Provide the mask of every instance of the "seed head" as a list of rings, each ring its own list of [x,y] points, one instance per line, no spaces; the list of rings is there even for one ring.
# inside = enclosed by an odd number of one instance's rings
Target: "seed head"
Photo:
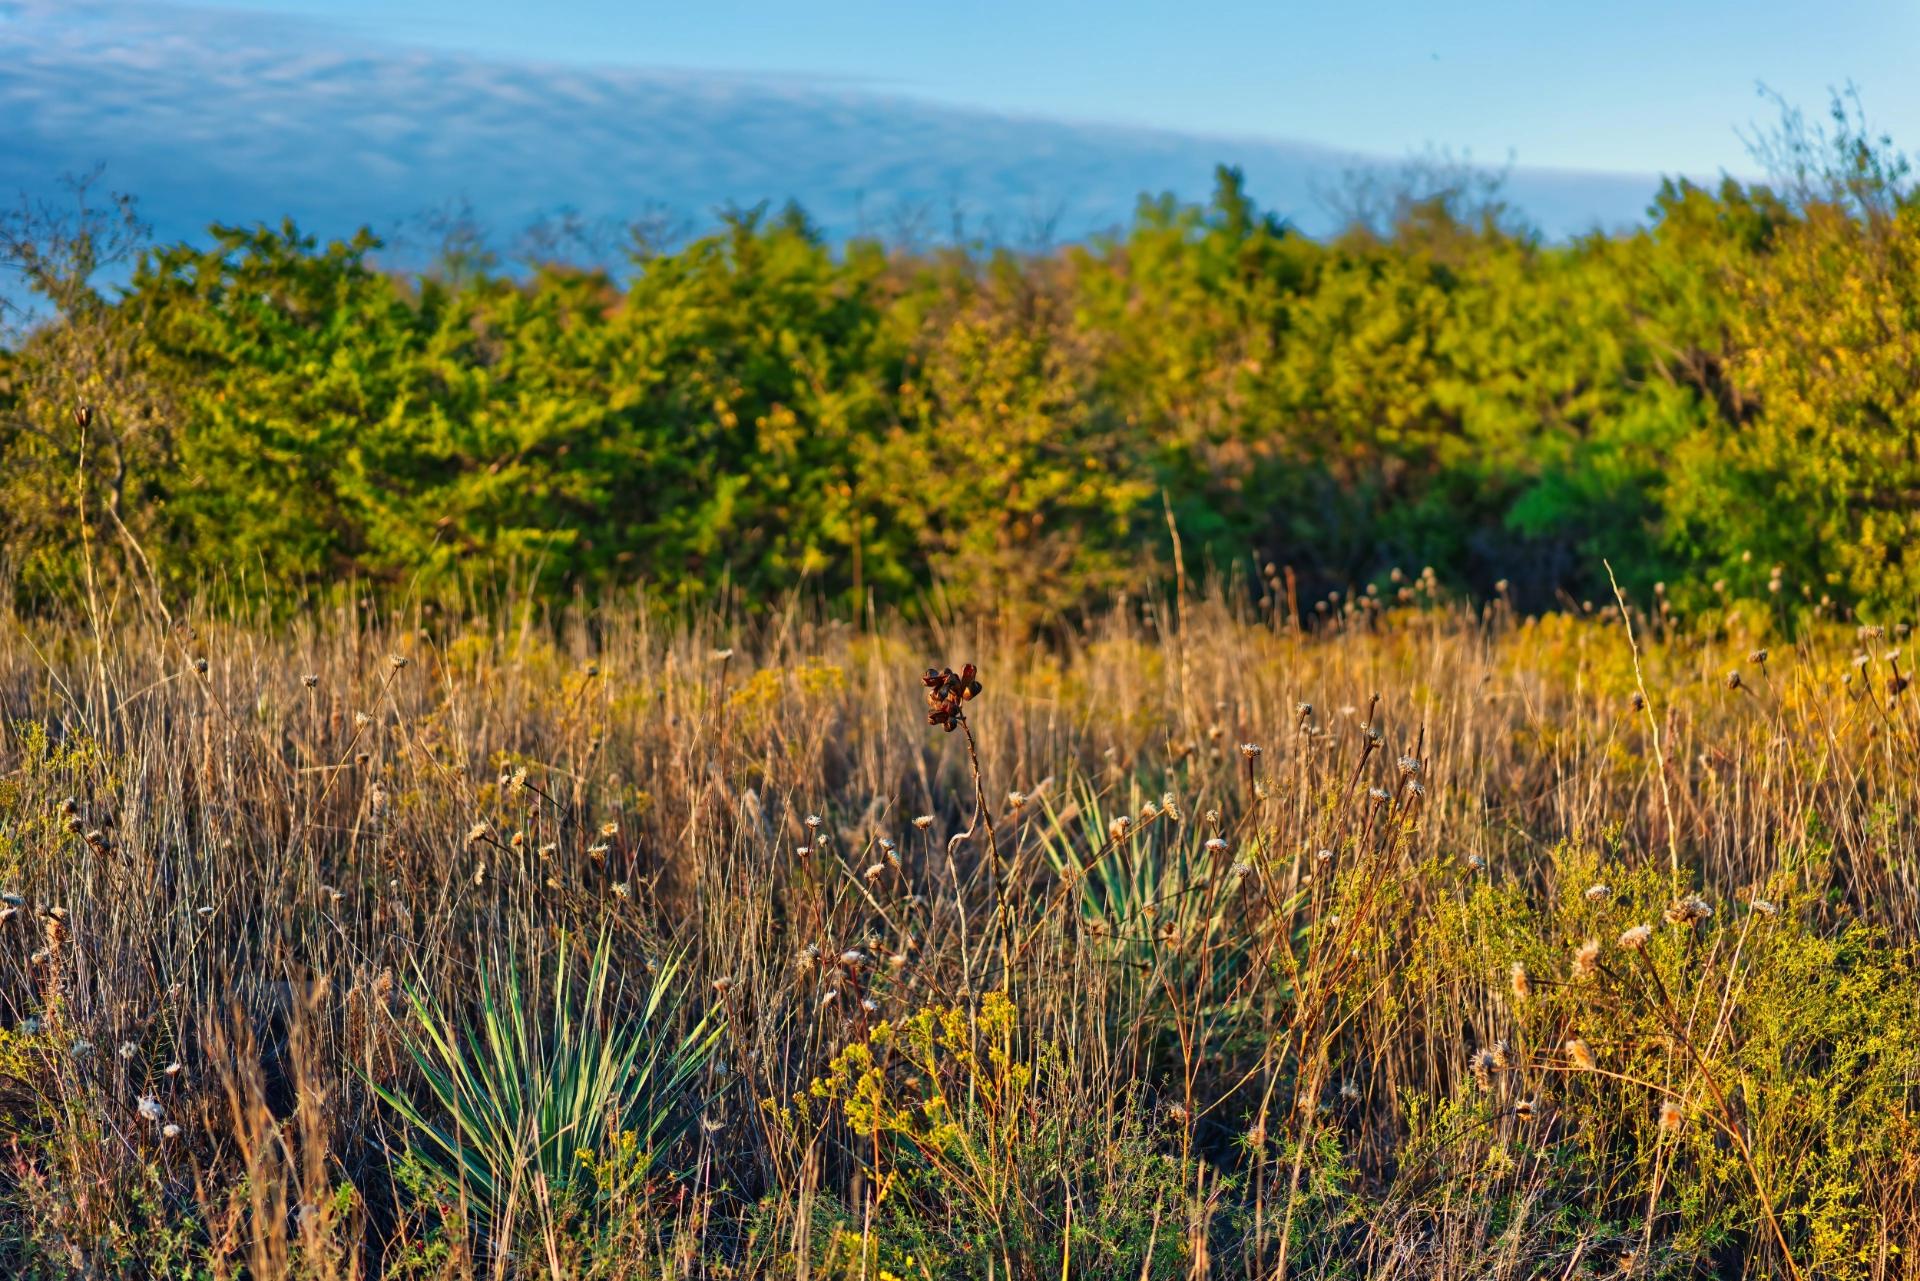
[[[809,814],[804,820],[804,824],[808,829],[817,831],[823,824],[823,820],[819,815]]]
[[[865,869],[864,876],[869,883],[874,883],[881,879],[886,870],[886,863],[875,863],[870,865]]]
[[[163,1121],[165,1114],[164,1109],[156,1097],[149,1095],[142,1095],[137,1100],[136,1104],[139,1115],[145,1119],[155,1122]]]
[[[1750,907],[1752,911],[1766,917],[1771,917],[1777,914],[1778,910],[1777,906],[1769,900],[1756,898],[1751,901]]]
[[[1573,957],[1573,970],[1576,977],[1589,978],[1596,972],[1601,946],[1597,939],[1588,938],[1575,949]]]
[[[163,1136],[169,1139],[176,1138],[181,1134],[181,1127],[177,1124],[169,1123],[164,1125],[161,1132]]]
[[[1564,1042],[1563,1049],[1568,1059],[1581,1071],[1591,1071],[1596,1069],[1597,1061],[1587,1043],[1579,1037],[1572,1037]]]
[[[1739,691],[1743,686],[1743,680],[1739,671],[1735,669],[1728,672],[1724,679],[1725,687],[1731,691]]]
[[[918,829],[924,831],[929,829],[934,821],[933,815],[921,815],[914,818],[912,821],[913,826]]]
[[[1637,951],[1645,948],[1652,935],[1652,927],[1645,924],[1638,924],[1624,931],[1619,937],[1619,944],[1624,950]]]
[[[1711,917],[1713,907],[1697,896],[1683,896],[1672,901],[1665,910],[1664,917],[1668,923],[1681,928],[1694,926]]]
[[[1584,893],[1587,900],[1593,903],[1600,903],[1605,901],[1613,894],[1610,886],[1604,883],[1596,883],[1589,886]]]
[[[1218,855],[1227,852],[1230,847],[1228,842],[1223,837],[1215,836],[1205,840],[1204,849],[1210,854]]]
[[[1516,960],[1510,967],[1510,983],[1515,1000],[1526,1001],[1531,995],[1531,986],[1525,964]]]
[[[1685,1123],[1684,1112],[1680,1104],[1674,1100],[1670,1098],[1662,1100],[1659,1115],[1659,1126],[1665,1131],[1676,1133],[1683,1129]]]
[[[1248,742],[1240,745],[1239,751],[1247,760],[1251,761],[1262,755],[1263,748],[1256,743]]]
[[[309,690],[316,689],[320,678],[317,673],[306,673],[301,678],[304,686]]]

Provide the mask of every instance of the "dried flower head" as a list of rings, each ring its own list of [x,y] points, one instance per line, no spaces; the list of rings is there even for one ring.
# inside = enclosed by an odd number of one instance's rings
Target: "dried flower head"
[[[1778,910],[1777,905],[1768,900],[1754,897],[1750,904],[1750,909],[1754,912],[1763,916],[1771,917],[1777,914]]]
[[[1590,937],[1575,948],[1573,956],[1573,972],[1577,978],[1590,978],[1596,971],[1601,950],[1600,941]]]
[[[1612,888],[1606,883],[1595,883],[1587,888],[1584,893],[1585,898],[1590,902],[1597,903],[1603,902],[1612,896]]]
[[[1263,749],[1259,744],[1248,742],[1240,745],[1239,750],[1243,757],[1251,761],[1262,755]]]
[[[1516,1000],[1524,1001],[1531,997],[1531,984],[1525,965],[1519,961],[1514,961],[1510,967],[1509,976],[1512,993]]]
[[[1229,843],[1223,837],[1215,836],[1206,840],[1203,847],[1208,854],[1218,855],[1226,853],[1230,847]]]
[[[1624,931],[1619,937],[1619,945],[1624,949],[1631,951],[1641,950],[1647,945],[1652,935],[1652,927],[1645,924],[1638,924]]]
[[[1664,916],[1667,922],[1677,927],[1692,927],[1710,918],[1713,910],[1711,906],[1698,896],[1689,895],[1674,899],[1665,909]]]
[[[1676,1133],[1684,1128],[1685,1121],[1683,1108],[1675,1099],[1667,1098],[1662,1101],[1659,1113],[1659,1124],[1662,1130]]]
[[[164,1109],[156,1097],[149,1095],[141,1095],[136,1101],[137,1111],[141,1117],[150,1121],[157,1122],[164,1120],[165,1113]]]
[[[933,825],[933,815],[929,814],[923,814],[913,820],[913,825],[918,828],[923,832]]]
[[[1584,1040],[1576,1036],[1566,1040],[1562,1046],[1567,1057],[1578,1070],[1591,1071],[1597,1069],[1597,1061],[1590,1048]]]
[[[979,696],[982,690],[974,663],[965,663],[957,674],[950,668],[938,669],[928,668],[922,678],[929,708],[928,723],[942,727],[948,733],[965,721],[963,705]]]

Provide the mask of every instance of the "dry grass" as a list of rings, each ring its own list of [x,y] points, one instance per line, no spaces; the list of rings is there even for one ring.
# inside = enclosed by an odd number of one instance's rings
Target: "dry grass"
[[[1763,614],[1638,623],[1647,708],[1619,619],[1350,608],[1309,635],[1197,600],[1172,609],[1128,607],[1044,645],[962,622],[930,633],[819,622],[796,610],[742,629],[617,606],[548,623],[513,614],[491,628],[348,612],[298,625],[0,622],[0,883],[25,901],[0,924],[0,1250],[10,1271],[42,1275],[565,1276],[1906,1276],[1920,1240],[1914,1120],[1919,720],[1887,638],[1838,631],[1769,644]],[[425,1102],[419,1010],[476,1027],[514,971],[585,970],[596,939],[612,937],[614,1022],[680,956],[666,1009],[679,1030],[710,1016],[720,1037],[689,1093],[658,1105],[683,1135],[625,1180],[617,1149],[581,1153],[574,1178],[522,1161],[490,1203],[421,1164],[421,1136],[374,1088]],[[953,734],[927,725],[919,672],[969,660],[985,685]],[[545,982],[523,984],[532,1027],[558,1023]]]

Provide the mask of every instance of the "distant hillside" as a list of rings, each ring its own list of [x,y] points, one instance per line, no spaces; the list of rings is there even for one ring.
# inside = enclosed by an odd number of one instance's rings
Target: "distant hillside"
[[[137,193],[162,237],[192,236],[210,220],[296,218],[329,234],[369,221],[390,234],[426,210],[466,202],[487,226],[509,230],[568,207],[589,223],[626,219],[649,208],[697,225],[720,205],[795,198],[834,235],[866,230],[931,238],[950,234],[957,212],[971,233],[1021,243],[1041,230],[1072,239],[1125,221],[1142,191],[1204,197],[1216,162],[1242,165],[1258,199],[1310,230],[1324,230],[1330,216],[1318,196],[1363,159],[1303,143],[1205,137],[1007,117],[800,80],[505,62],[360,43],[310,23],[126,3],[0,0],[0,193],[52,191],[59,175],[105,163],[108,185]],[[1551,235],[1639,221],[1655,184],[1649,176],[1517,170],[1508,194]]]

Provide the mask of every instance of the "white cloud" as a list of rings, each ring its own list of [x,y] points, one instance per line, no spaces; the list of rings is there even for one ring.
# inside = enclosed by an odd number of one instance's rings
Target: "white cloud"
[[[136,193],[163,236],[190,235],[210,220],[275,220],[288,212],[323,234],[341,234],[363,221],[387,229],[418,211],[464,195],[487,223],[508,230],[564,205],[592,218],[620,218],[662,205],[697,220],[719,205],[796,197],[831,231],[849,233],[902,207],[921,207],[941,229],[957,205],[974,225],[1013,235],[1037,212],[1058,214],[1057,233],[1071,237],[1124,221],[1145,189],[1204,198],[1216,161],[1242,164],[1257,199],[1311,227],[1323,217],[1311,193],[1353,160],[1309,144],[1217,139],[1023,119],[928,104],[804,79],[522,64],[366,44],[326,24],[189,8],[96,0],[6,0],[0,7],[0,115],[14,130],[0,146],[0,189],[51,190],[59,176],[105,162],[108,184]],[[1653,188],[1646,178],[1518,173],[1514,194],[1549,231],[1636,219]]]

